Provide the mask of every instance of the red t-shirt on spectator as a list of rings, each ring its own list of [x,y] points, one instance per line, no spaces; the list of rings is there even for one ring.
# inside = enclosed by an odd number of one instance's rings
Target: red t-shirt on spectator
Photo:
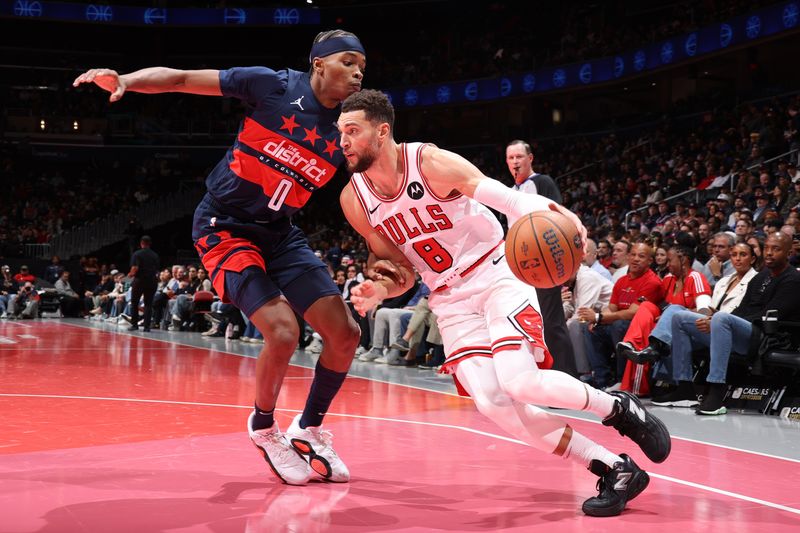
[[[682,305],[688,309],[696,309],[696,297],[703,294],[711,296],[711,289],[706,279],[701,273],[691,270],[689,270],[684,279],[684,285],[681,292],[674,294],[674,290],[677,279],[673,274],[667,274],[662,281],[666,301],[672,304]]]
[[[25,282],[28,282],[35,283],[36,278],[32,274],[28,274],[24,275],[21,273],[19,273],[14,276],[14,278],[20,285],[20,286],[24,285]]]
[[[611,304],[615,304],[619,310],[623,310],[627,309],[634,304],[639,304],[639,298],[643,296],[646,300],[656,304],[660,303],[664,298],[664,293],[661,279],[649,268],[644,274],[634,279],[631,278],[629,274],[624,275],[614,284],[610,301]]]

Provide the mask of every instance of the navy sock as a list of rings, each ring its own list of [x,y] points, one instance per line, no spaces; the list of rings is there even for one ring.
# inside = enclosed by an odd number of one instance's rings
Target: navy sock
[[[315,369],[315,373],[304,410],[300,419],[299,425],[303,429],[310,426],[315,427],[320,426],[325,415],[332,401],[339,390],[348,372],[335,372],[326,368],[324,368],[319,360]]]
[[[265,411],[259,408],[258,405],[254,405],[255,409],[255,413],[253,417],[252,426],[251,430],[257,430],[270,428],[274,423],[274,409],[267,411]]]

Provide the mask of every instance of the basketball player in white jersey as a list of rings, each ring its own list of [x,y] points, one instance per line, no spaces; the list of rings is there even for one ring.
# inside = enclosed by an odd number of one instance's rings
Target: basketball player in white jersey
[[[470,394],[480,412],[519,439],[540,450],[577,461],[600,477],[599,494],[583,503],[583,512],[595,516],[615,516],[648,485],[649,477],[628,455],[616,455],[575,431],[561,419],[533,405],[537,404],[589,411],[636,442],[651,461],[662,462],[669,454],[671,442],[664,424],[644,409],[637,399],[620,391],[610,394],[595,389],[562,372],[546,370],[553,361],[545,345],[535,289],[514,278],[505,260],[502,227],[485,205],[515,218],[536,210],[552,209],[569,216],[585,237],[585,230],[574,213],[544,197],[514,191],[481,173],[476,167],[456,154],[420,143],[396,144],[392,134],[394,111],[384,93],[364,89],[345,100],[338,123],[342,149],[353,176],[340,197],[347,220],[368,241],[371,265],[383,274],[351,290],[351,302],[362,315],[382,300],[404,292],[413,281],[415,268],[432,291],[428,301],[437,318],[448,356],[442,371],[454,374],[460,391]]]

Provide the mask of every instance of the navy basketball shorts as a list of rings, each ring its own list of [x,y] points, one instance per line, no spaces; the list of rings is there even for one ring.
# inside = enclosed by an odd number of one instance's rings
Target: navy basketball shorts
[[[197,251],[219,297],[226,303],[232,303],[250,318],[258,308],[283,294],[295,312],[302,316],[312,304],[322,297],[341,294],[331,277],[325,264],[313,253],[303,232],[287,221],[276,224],[261,224],[241,221],[227,215],[222,214],[204,199],[195,212],[193,237]]]

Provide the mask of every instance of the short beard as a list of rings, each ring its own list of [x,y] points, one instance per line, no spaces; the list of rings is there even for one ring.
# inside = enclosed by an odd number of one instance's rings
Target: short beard
[[[357,162],[353,165],[348,164],[349,170],[354,173],[362,173],[366,171],[370,168],[377,158],[377,150],[374,151],[366,152],[361,156],[359,158]]]

